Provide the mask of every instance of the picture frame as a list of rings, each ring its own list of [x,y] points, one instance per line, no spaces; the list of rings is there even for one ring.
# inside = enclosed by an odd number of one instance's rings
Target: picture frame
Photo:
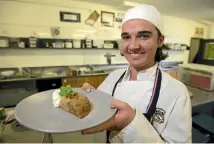
[[[97,23],[96,22],[100,16],[100,14],[95,10],[94,10],[85,21],[85,24],[92,26],[95,24],[93,23]]]
[[[60,11],[60,21],[63,22],[71,22],[80,23],[81,21],[81,14],[80,13],[68,12]]]
[[[115,14],[113,12],[101,11],[101,23],[105,25],[106,26],[113,27],[114,26]]]

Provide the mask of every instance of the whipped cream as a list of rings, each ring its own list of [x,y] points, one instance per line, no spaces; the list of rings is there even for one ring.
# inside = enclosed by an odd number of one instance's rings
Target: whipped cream
[[[55,90],[52,95],[52,99],[54,107],[59,107],[60,102],[60,98],[61,98],[59,94],[60,90],[58,89],[59,90]]]

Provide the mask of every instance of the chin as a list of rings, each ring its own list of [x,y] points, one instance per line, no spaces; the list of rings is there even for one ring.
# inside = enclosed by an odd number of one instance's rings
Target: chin
[[[139,59],[134,59],[130,57],[125,58],[127,59],[130,65],[139,67],[140,66],[145,65],[147,62],[145,58],[139,58],[141,59],[137,58]]]
[[[144,59],[132,60],[134,59],[127,59],[130,65],[135,68],[139,68],[148,67],[149,66],[150,62]]]
[[[140,67],[144,67],[144,66],[148,64],[146,62],[142,62],[141,60],[141,62],[137,61],[129,61],[129,64],[134,67],[138,68]]]
[[[130,63],[131,66],[135,68],[140,68],[145,66],[147,64],[140,64],[142,63],[138,64],[134,63]]]

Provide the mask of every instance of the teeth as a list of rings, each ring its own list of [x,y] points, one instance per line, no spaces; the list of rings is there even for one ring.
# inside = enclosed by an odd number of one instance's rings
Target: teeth
[[[140,54],[130,54],[133,56],[140,56]]]

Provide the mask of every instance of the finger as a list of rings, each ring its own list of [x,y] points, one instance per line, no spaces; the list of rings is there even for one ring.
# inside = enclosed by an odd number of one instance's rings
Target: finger
[[[95,90],[95,88],[88,83],[86,81],[82,86],[81,88],[86,92],[88,93]]]
[[[83,135],[88,134],[92,134],[96,133],[101,132],[104,130],[103,126],[96,126],[98,127],[94,127],[89,129],[84,130],[81,132]]]
[[[85,82],[82,86],[82,88],[87,89],[92,87],[89,83]]]
[[[111,127],[107,130],[112,131],[121,131],[121,128],[119,128],[115,126],[113,127]]]
[[[113,100],[110,107],[112,108],[123,109],[126,105],[126,103],[116,99],[113,99]]]
[[[91,90],[90,88],[86,89],[85,91],[89,93]]]
[[[102,124],[88,129],[84,130],[81,132],[83,135],[88,134],[92,134],[96,133],[101,132],[108,129],[114,125],[113,122],[114,124],[113,119],[112,117],[110,120]]]

